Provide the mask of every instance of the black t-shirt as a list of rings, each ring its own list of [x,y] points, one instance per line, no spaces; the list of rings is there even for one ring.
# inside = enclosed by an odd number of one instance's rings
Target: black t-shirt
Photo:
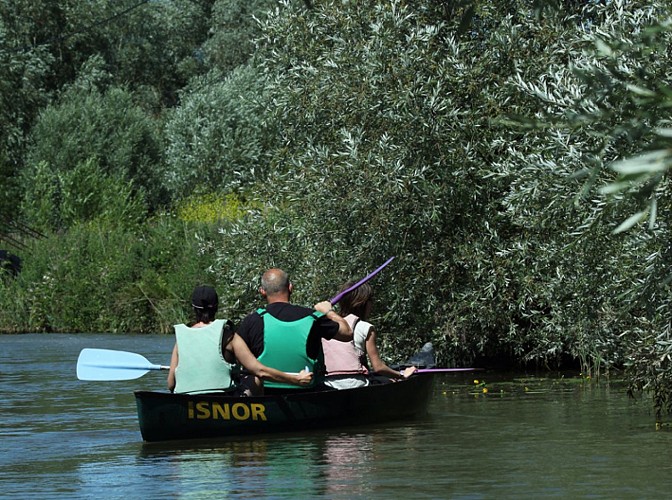
[[[244,318],[240,324],[237,332],[247,344],[253,354],[257,357],[264,351],[264,325],[262,317],[255,311]],[[321,338],[331,339],[338,333],[339,324],[323,315],[314,322],[309,334],[306,347],[306,354],[313,359],[317,358],[321,348]],[[299,320],[313,313],[314,309],[283,302],[277,302],[266,305],[267,313],[279,320],[289,322]]]

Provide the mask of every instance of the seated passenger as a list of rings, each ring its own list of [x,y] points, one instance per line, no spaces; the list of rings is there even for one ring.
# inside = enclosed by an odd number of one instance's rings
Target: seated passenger
[[[326,374],[324,384],[335,389],[343,389],[366,386],[372,383],[388,382],[409,377],[418,370],[414,365],[400,372],[389,368],[380,358],[376,343],[377,336],[373,325],[366,321],[370,316],[373,304],[373,289],[368,283],[364,283],[354,290],[343,296],[340,302],[341,314],[353,330],[353,340],[349,342],[336,342],[329,340],[321,340],[325,358]],[[342,286],[340,290],[346,290],[355,283],[349,282]]]
[[[334,311],[331,304],[327,301],[320,302],[312,308],[300,306],[290,303],[293,286],[286,272],[273,267],[263,274],[259,291],[267,303],[266,308],[261,308],[245,317],[239,326],[238,333],[248,345],[251,351],[265,365],[291,372],[296,372],[305,367],[316,373],[316,377],[320,376],[323,370],[321,339],[333,339],[346,342],[352,339],[352,330],[340,315]],[[271,382],[266,387],[292,387]]]
[[[195,288],[191,298],[196,320],[190,327],[183,324],[175,325],[176,343],[173,350],[167,382],[169,391],[179,393],[198,393],[224,391],[231,391],[232,394],[249,395],[235,386],[230,370],[237,360],[253,377],[257,395],[263,392],[263,380],[271,380],[287,384],[306,386],[312,382],[313,373],[303,370],[296,374],[285,373],[265,366],[258,361],[241,338],[233,331],[232,323],[214,319],[218,308],[218,297],[214,288],[207,286],[200,286]]]

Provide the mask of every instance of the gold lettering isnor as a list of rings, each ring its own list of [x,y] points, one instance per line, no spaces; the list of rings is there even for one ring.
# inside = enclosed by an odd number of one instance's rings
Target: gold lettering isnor
[[[188,404],[188,419],[194,419],[203,420],[207,419],[220,420],[229,420],[233,419],[241,421],[247,420],[260,421],[268,421],[265,412],[265,405],[258,403],[225,403],[202,401],[195,402],[190,401]]]

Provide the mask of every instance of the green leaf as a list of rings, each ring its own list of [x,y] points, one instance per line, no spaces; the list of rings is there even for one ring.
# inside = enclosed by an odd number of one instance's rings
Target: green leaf
[[[600,194],[607,195],[614,194],[625,190],[633,184],[630,182],[614,182],[603,187],[599,189]]]
[[[652,230],[654,229],[657,215],[657,199],[654,197],[651,201],[650,210],[651,216],[650,214],[649,223],[649,229]]]
[[[613,163],[610,167],[615,171],[623,175],[642,174],[650,174],[663,172],[669,168],[670,163],[672,163],[672,155],[670,149],[663,149],[654,151],[624,160]]]
[[[624,232],[628,230],[640,222],[645,219],[648,213],[648,210],[638,212],[631,216],[619,225],[613,232],[613,234],[618,234]]]
[[[613,52],[611,48],[602,39],[598,38],[596,38],[595,42],[597,51],[600,55],[609,57],[613,55]]]
[[[628,84],[626,87],[627,89],[636,94],[642,96],[651,97],[655,97],[656,93],[646,88],[631,84]]]

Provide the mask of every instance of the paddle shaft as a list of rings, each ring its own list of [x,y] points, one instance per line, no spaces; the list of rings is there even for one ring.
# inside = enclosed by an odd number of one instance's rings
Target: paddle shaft
[[[371,279],[390,263],[395,257],[393,256],[375,270],[352,286],[332,297],[329,301],[332,305],[334,305],[341,300],[343,296],[350,292],[354,290]]]
[[[463,372],[482,371],[482,368],[435,368],[431,369],[418,369],[416,373],[442,373],[459,372]]]

